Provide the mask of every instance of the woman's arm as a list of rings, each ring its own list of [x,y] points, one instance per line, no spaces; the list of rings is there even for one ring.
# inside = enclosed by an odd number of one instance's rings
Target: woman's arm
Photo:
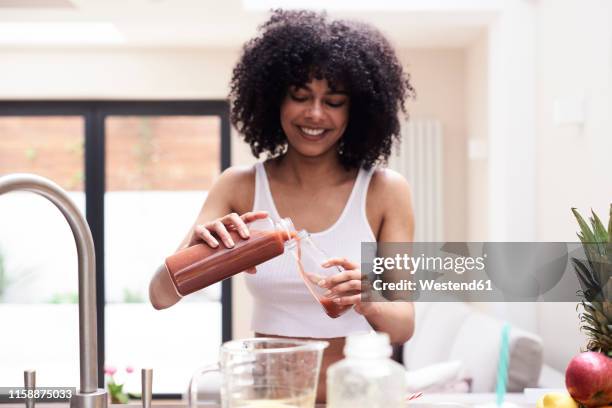
[[[264,213],[247,213],[240,216],[235,212],[235,207],[242,208],[241,203],[236,201],[248,195],[253,185],[248,169],[240,168],[231,168],[224,171],[212,187],[193,225],[179,246],[177,251],[199,243],[204,242],[213,248],[221,244],[229,248],[234,245],[226,228],[231,226],[237,228],[243,238],[248,238],[248,230],[245,223],[268,216]],[[157,309],[162,309],[173,305],[181,299],[181,295],[177,291],[164,265],[161,265],[155,273],[150,283],[149,290],[150,303]],[[245,192],[240,198],[236,196],[235,191]]]
[[[246,191],[254,189],[249,182],[251,169],[239,167],[230,167],[223,172],[215,182],[209,191],[201,209],[193,224],[179,246],[177,250],[183,249],[203,241],[207,242],[210,246],[215,246],[216,240],[210,238],[208,234],[203,235],[203,231],[198,231],[198,226],[208,224],[213,221],[238,211],[236,203],[239,199],[236,195],[236,191]],[[226,244],[232,243],[230,242],[223,242]]]
[[[345,271],[327,280],[323,285],[341,296],[337,302],[341,304],[354,304],[356,311],[364,316],[375,330],[388,333],[392,343],[403,343],[412,337],[414,330],[414,307],[412,302],[396,301],[362,302],[362,293],[354,294],[356,290],[363,290],[361,283],[362,275],[358,265],[345,259],[336,258],[329,260],[328,265],[341,265]],[[377,241],[381,243],[388,242],[412,242],[414,232],[414,218],[410,188],[406,180],[396,172],[389,170],[381,170],[373,179],[368,200],[381,208],[376,209],[382,214],[382,221],[378,230]]]
[[[383,218],[377,239],[378,243],[393,242],[412,242],[414,235],[414,216],[412,204],[412,196],[409,184],[404,177],[393,171],[386,169],[380,178],[381,184],[379,194],[373,198],[383,202]],[[370,314],[365,316],[374,329],[388,333],[393,343],[404,343],[413,336],[415,321],[413,302],[401,301],[374,302],[369,304],[379,307],[374,307]]]

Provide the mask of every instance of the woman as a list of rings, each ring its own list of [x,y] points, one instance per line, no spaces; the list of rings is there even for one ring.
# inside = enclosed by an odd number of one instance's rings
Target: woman
[[[252,167],[231,167],[224,172],[212,187],[197,219],[179,248],[203,242],[213,247],[234,245],[227,230],[236,228],[244,239],[248,237],[246,222],[269,215],[278,218],[290,217],[297,230],[306,229],[316,244],[334,257],[326,263],[343,267],[344,271],[321,283],[340,305],[354,305],[353,309],[336,319],[327,317],[305,288],[290,257],[282,256],[260,265],[245,278],[254,299],[252,328],[258,336],[302,337],[324,339],[331,343],[324,355],[318,400],[325,397],[325,373],[328,365],[342,358],[344,337],[351,332],[373,329],[388,333],[393,343],[403,343],[411,337],[414,327],[414,311],[411,302],[361,302],[360,246],[362,241],[403,242],[412,241],[413,229],[410,189],[404,178],[392,171],[374,166],[385,161],[400,130],[398,113],[413,90],[391,46],[375,29],[358,23],[328,20],[325,15],[312,12],[278,10],[261,28],[261,34],[246,44],[231,81],[232,122],[242,134],[255,156],[266,153],[269,159]],[[158,297],[176,295],[152,293]]]

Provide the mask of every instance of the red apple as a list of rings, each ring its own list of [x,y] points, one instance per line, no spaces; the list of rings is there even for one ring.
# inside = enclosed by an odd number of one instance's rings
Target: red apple
[[[574,357],[570,362],[566,370],[566,387],[571,396],[577,401],[588,407],[596,407],[612,404],[612,359],[602,353],[594,352],[584,352]]]

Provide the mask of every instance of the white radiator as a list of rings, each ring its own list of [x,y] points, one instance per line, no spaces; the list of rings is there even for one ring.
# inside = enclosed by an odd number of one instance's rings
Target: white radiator
[[[389,158],[389,168],[397,171],[406,177],[411,186],[415,219],[415,242],[441,242],[443,237],[443,145],[441,123],[437,120],[426,120],[413,119],[403,123],[401,135],[401,142]]]

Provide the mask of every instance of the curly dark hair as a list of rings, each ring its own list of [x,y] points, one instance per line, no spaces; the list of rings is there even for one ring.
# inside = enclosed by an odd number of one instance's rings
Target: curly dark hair
[[[385,162],[390,154],[394,140],[399,140],[400,126],[398,115],[400,109],[405,113],[405,100],[414,95],[414,90],[392,47],[380,32],[366,24],[350,21],[329,21],[326,14],[301,10],[274,10],[269,20],[260,27],[260,34],[246,43],[241,57],[234,69],[230,85],[231,113],[231,122],[243,136],[256,157],[265,152],[271,158],[286,152],[287,140],[280,123],[280,105],[290,86],[302,86],[313,78],[326,79],[332,89],[341,86],[350,96],[349,122],[339,144],[338,152],[341,163],[347,168],[363,167],[369,169],[377,162]]]

